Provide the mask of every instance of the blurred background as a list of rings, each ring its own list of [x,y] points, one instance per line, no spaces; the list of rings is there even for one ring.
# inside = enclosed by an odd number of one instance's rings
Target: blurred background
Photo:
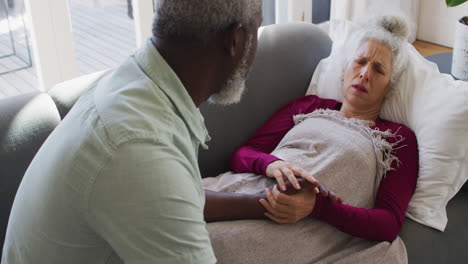
[[[154,0],[0,0],[0,98],[17,95],[34,90],[46,91],[56,84],[82,75],[115,67],[131,54],[151,33],[151,27],[154,10]],[[454,8],[447,8],[444,0],[274,0],[263,0],[264,25],[279,23],[299,22],[319,24],[323,30],[328,31],[328,22],[332,19],[347,19],[355,21],[375,15],[391,12],[405,14],[411,22],[411,32],[410,41],[425,57],[434,53],[452,51],[456,20],[468,12],[467,4]]]

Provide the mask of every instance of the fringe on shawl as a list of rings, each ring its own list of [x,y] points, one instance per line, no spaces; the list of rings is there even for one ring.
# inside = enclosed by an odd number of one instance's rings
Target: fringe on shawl
[[[400,146],[396,148],[404,139],[401,135],[397,135],[399,129],[393,133],[389,128],[385,131],[381,131],[376,128],[374,129],[370,127],[375,125],[374,121],[343,117],[338,111],[329,109],[319,109],[307,114],[299,114],[294,116],[293,118],[295,125],[299,124],[306,119],[312,117],[318,117],[322,116],[339,121],[343,125],[359,130],[369,137],[372,142],[377,159],[378,162],[379,174],[385,176],[388,171],[395,170],[392,166],[393,162],[396,162],[397,168],[401,162],[399,160],[394,154],[394,151],[406,145]],[[386,140],[391,138],[395,138],[395,142],[391,143]]]

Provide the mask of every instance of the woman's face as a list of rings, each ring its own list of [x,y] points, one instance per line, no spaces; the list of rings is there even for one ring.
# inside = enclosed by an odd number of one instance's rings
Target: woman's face
[[[342,79],[344,87],[344,101],[353,105],[353,107],[358,107],[364,110],[378,107],[379,110],[385,96],[389,91],[389,84],[392,72],[392,55],[391,51],[387,45],[375,40],[368,40],[361,45],[353,58],[347,65],[343,72]]]

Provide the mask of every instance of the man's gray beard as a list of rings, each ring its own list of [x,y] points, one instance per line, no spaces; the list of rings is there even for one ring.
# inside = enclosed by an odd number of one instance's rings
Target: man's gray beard
[[[227,105],[236,103],[240,102],[241,97],[245,90],[245,84],[247,76],[249,69],[247,64],[247,60],[249,55],[252,44],[252,36],[250,36],[246,45],[244,55],[241,60],[238,66],[231,75],[226,82],[219,92],[213,94],[209,97],[208,102],[215,104]]]

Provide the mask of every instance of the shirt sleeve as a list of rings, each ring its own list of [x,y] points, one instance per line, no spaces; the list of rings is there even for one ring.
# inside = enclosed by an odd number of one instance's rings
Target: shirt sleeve
[[[406,211],[410,200],[415,190],[418,172],[418,150],[416,137],[413,132],[402,125],[398,134],[405,139],[394,148],[394,155],[399,158],[400,163],[394,162],[391,166],[395,169],[388,172],[380,184],[375,203],[374,208],[370,209],[359,208],[344,204],[340,204],[318,195],[315,206],[311,216],[326,222],[344,232],[349,234],[371,240],[384,241],[393,241],[398,235],[404,220]]]
[[[301,97],[283,106],[268,119],[253,136],[233,153],[230,160],[230,167],[233,171],[238,173],[249,172],[265,175],[266,168],[270,163],[280,158],[270,154],[276,147],[289,130],[294,127],[293,116],[299,114],[305,114],[321,108],[334,108],[338,102],[330,99],[322,99],[314,95],[310,95]]]
[[[216,259],[213,252],[203,216],[204,198],[203,187],[186,166],[191,166],[182,160],[171,157],[171,148],[142,142],[124,143],[118,149],[112,158],[97,177],[90,192],[87,218],[90,225],[112,248],[119,257],[126,263],[215,263]]]

